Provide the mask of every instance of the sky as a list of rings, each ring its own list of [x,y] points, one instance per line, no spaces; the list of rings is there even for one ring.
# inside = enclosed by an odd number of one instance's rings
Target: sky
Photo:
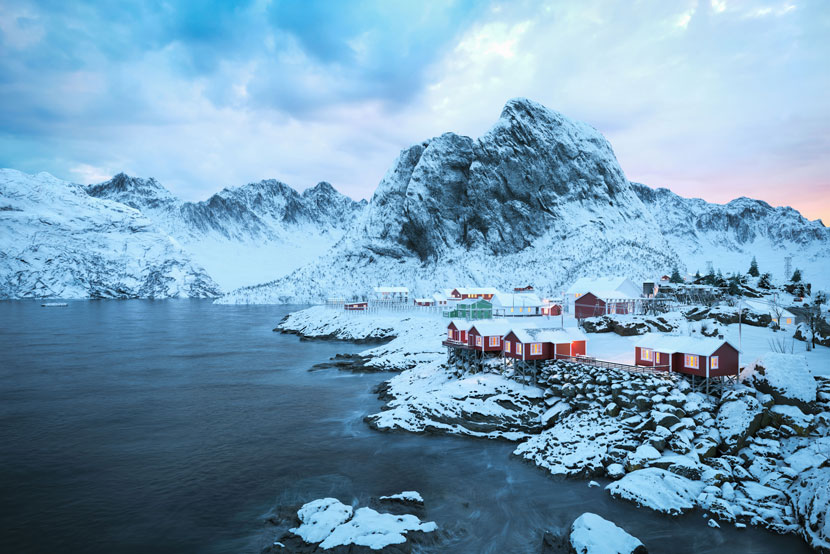
[[[276,177],[301,191],[324,179],[353,198],[369,198],[402,148],[447,131],[478,137],[494,124],[506,100],[522,95],[597,128],[609,139],[628,179],[721,203],[743,195],[794,207],[810,218],[830,222],[830,6],[826,0],[620,0],[474,2],[462,0],[246,1],[166,1],[0,0],[0,165],[31,173],[45,171],[76,183],[102,182],[118,172],[155,178],[185,200],[201,200],[224,187]]]

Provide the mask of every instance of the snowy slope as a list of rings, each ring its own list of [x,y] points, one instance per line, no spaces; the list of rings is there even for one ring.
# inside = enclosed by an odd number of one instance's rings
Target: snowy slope
[[[0,297],[123,298],[210,297],[219,295],[218,287],[199,265],[193,263],[185,252],[136,210],[119,203],[89,197],[81,186],[60,180],[48,174],[28,175],[11,169],[0,169]]]
[[[183,246],[209,273],[226,290],[279,277],[320,256],[339,239],[365,205],[365,201],[356,202],[338,192],[328,183],[323,182],[301,193],[277,180],[265,180],[235,188],[226,188],[202,202],[182,202],[153,179],[142,179],[119,174],[109,181],[87,187],[87,192],[93,196],[118,201],[138,209]]]
[[[327,296],[350,296],[378,283],[405,284],[420,295],[451,284],[509,286],[532,283],[544,294],[559,293],[575,276],[625,272],[635,278],[663,271],[679,262],[655,222],[625,177],[608,142],[597,130],[523,98],[508,101],[497,123],[478,140],[448,133],[404,150],[381,181],[368,207],[337,247],[319,260],[285,277],[261,286],[240,289],[223,298],[221,302],[269,302],[316,301]]]
[[[664,188],[653,189],[635,182],[633,189],[656,219],[663,233],[683,259],[691,272],[698,270],[705,274],[708,260],[725,272],[746,272],[754,255],[762,272],[770,272],[777,280],[789,279],[791,275],[784,275],[784,258],[789,255],[793,257],[792,268],[801,268],[804,278],[818,288],[830,289],[830,230],[820,221],[809,221],[793,208],[773,207],[762,201],[742,197],[725,204],[713,204],[697,198],[684,198]]]

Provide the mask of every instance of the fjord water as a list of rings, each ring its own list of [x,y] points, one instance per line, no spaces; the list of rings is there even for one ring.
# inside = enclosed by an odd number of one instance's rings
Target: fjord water
[[[370,431],[361,419],[382,407],[371,389],[390,375],[346,373],[331,369],[309,372],[310,368],[336,354],[361,351],[366,346],[330,341],[304,341],[271,330],[293,306],[217,306],[207,301],[77,301],[64,308],[43,308],[35,301],[0,302],[0,552],[258,552],[275,537],[264,519],[276,506],[300,504],[325,495],[363,504],[372,496],[416,489],[425,497],[427,517],[441,527],[440,552],[540,552],[542,529],[566,528],[579,514],[590,510],[614,521],[645,542],[651,552],[698,553],[733,552],[777,553],[809,551],[802,541],[753,529],[709,529],[699,512],[678,518],[662,517],[611,498],[601,487],[589,488],[585,480],[555,480],[537,468],[510,456],[512,445],[505,442]]]

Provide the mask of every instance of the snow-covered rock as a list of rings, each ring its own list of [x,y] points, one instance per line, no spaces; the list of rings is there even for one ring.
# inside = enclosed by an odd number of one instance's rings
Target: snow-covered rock
[[[571,548],[578,554],[646,554],[647,550],[641,541],[612,522],[607,520],[596,514],[586,512],[577,518],[572,525],[569,538]]]
[[[301,525],[295,528],[289,529],[291,533],[300,537],[307,543],[318,544],[321,549],[326,550],[342,546],[354,545],[367,547],[373,550],[380,550],[390,545],[406,543],[408,533],[415,531],[426,533],[434,531],[438,528],[434,522],[421,522],[419,518],[411,514],[397,515],[386,513],[380,513],[368,507],[354,509],[333,498],[324,498],[307,503],[297,512]]]
[[[737,395],[727,392],[720,406],[716,418],[716,425],[723,440],[723,446],[729,453],[734,453],[743,448],[747,439],[760,428],[763,414],[763,407],[755,397],[747,394]]]
[[[830,519],[828,507],[830,503],[830,467],[810,470],[801,475],[789,492],[794,507],[801,526],[801,532],[807,542],[815,549],[821,551],[830,551]]]
[[[789,404],[797,406],[806,411],[812,410],[810,405],[817,399],[817,384],[809,368],[806,356],[800,355],[768,352],[747,366],[742,375],[743,380],[752,384],[760,390],[773,396],[777,404]]]
[[[590,476],[604,474],[604,461],[609,448],[629,438],[631,434],[616,420],[603,415],[597,411],[585,411],[568,415],[552,427],[522,443],[515,449],[514,453],[557,475],[570,476]]]
[[[629,473],[619,480],[605,487],[613,497],[630,501],[642,507],[646,507],[658,512],[671,515],[675,515],[687,512],[695,507],[697,498],[704,488],[703,484],[659,468],[646,468]]]
[[[420,504],[424,503],[423,497],[416,491],[403,491],[403,492],[391,495],[381,496],[378,498],[383,501],[397,501],[407,503]]]
[[[59,180],[48,174],[28,175],[11,169],[0,169],[0,298],[49,297],[72,298],[137,298],[216,297],[220,289],[201,266],[193,262],[178,244],[135,209],[119,203],[90,197],[80,185]]]

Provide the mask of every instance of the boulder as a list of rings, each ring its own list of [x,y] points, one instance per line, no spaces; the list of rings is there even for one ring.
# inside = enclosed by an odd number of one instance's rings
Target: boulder
[[[753,396],[740,397],[727,399],[719,408],[716,418],[716,425],[721,435],[723,441],[722,448],[727,452],[733,454],[745,446],[746,440],[756,432],[761,426],[763,415],[763,409],[760,403]]]
[[[592,513],[586,512],[577,518],[572,525],[569,539],[571,552],[578,554],[647,554],[647,550],[640,540],[634,537],[612,522]]]
[[[805,355],[799,355],[769,352],[756,360],[745,369],[742,375],[744,381],[752,384],[759,390],[772,396],[777,404],[783,404],[794,405],[806,412],[812,412],[812,404],[817,400],[817,383],[810,370]]]
[[[619,480],[606,486],[606,490],[614,497],[630,501],[641,507],[646,507],[663,514],[678,515],[687,512],[695,507],[697,498],[703,490],[703,484],[659,468],[646,468],[629,473]]]

